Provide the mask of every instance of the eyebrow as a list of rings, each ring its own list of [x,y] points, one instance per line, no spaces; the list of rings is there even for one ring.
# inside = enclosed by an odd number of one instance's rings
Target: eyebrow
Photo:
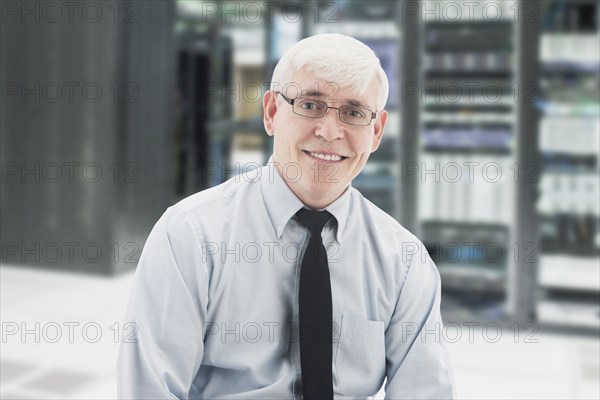
[[[305,97],[312,97],[316,98],[325,97],[327,96],[322,92],[318,90],[313,89],[309,89],[308,91],[302,92],[300,96]],[[344,103],[360,107],[369,108],[370,110],[370,106],[357,100],[353,99],[346,99],[342,101],[344,102]]]

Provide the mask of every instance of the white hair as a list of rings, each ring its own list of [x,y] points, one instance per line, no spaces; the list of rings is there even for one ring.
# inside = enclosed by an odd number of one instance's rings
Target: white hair
[[[296,43],[281,57],[274,70],[270,86],[271,90],[277,90],[277,86],[288,84],[292,74],[303,68],[320,80],[338,85],[342,89],[352,88],[362,95],[374,86],[378,92],[376,107],[378,111],[383,109],[387,101],[389,90],[389,82],[379,60],[371,48],[358,40],[346,35],[333,33],[315,35],[304,39]]]

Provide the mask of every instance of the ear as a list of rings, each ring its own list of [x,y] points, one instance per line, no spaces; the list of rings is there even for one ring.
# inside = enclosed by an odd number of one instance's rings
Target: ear
[[[385,125],[387,121],[387,115],[388,117],[387,111],[383,110],[378,113],[378,115],[375,120],[374,127],[374,133],[371,153],[377,150],[381,142],[382,137],[384,130]]]
[[[266,131],[269,136],[273,136],[274,132],[274,118],[277,111],[276,94],[273,90],[267,90],[263,96],[263,120],[264,126]]]

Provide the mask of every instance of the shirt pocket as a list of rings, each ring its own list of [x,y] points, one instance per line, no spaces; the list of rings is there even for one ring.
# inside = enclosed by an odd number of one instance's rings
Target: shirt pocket
[[[352,396],[367,396],[374,395],[382,386],[385,374],[385,354],[384,323],[380,321],[372,321],[350,315],[343,315],[335,362],[335,371],[337,379],[334,379],[334,384],[337,380],[337,392],[343,395]]]

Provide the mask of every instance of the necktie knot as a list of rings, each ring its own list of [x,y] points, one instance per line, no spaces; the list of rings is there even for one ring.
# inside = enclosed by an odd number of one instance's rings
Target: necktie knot
[[[325,211],[318,211],[301,208],[296,214],[301,224],[305,226],[309,231],[312,236],[320,236],[323,228],[332,216],[329,212]]]

